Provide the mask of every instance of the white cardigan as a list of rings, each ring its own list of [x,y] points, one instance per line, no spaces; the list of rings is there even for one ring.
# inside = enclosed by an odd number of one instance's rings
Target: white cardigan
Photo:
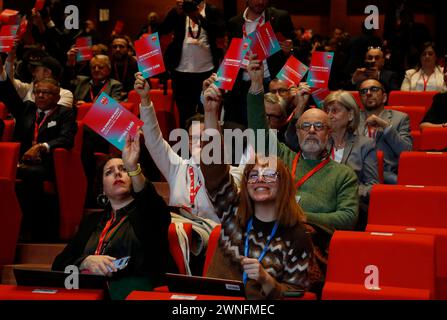
[[[416,69],[411,69],[406,71],[405,78],[401,86],[401,91],[424,91],[424,81],[422,76],[423,72],[421,68],[418,72]],[[428,80],[427,85],[426,91],[434,91],[443,92],[447,91],[447,86],[444,81],[443,67],[436,67],[434,72]]]
[[[197,194],[194,203],[194,207],[191,209],[192,213],[204,218],[208,218],[218,223],[221,223],[208,196],[206,189],[203,175],[199,164],[194,163],[192,159],[185,160],[175,153],[167,141],[164,140],[157,120],[155,111],[152,103],[149,107],[140,105],[140,117],[144,124],[143,129],[145,140],[145,144],[152,158],[160,171],[169,184],[170,190],[170,196],[169,205],[180,207],[185,206],[190,207],[190,179],[188,171],[189,166],[193,168],[194,176],[194,187],[198,186],[200,181],[202,185]],[[240,183],[244,166],[232,167],[229,170],[238,186]]]

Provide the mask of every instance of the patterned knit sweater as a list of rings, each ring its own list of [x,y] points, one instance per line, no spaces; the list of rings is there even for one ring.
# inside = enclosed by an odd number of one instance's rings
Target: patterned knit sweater
[[[222,227],[219,242],[207,273],[209,277],[223,278],[237,280],[242,280],[243,274],[240,257],[244,255],[244,248],[246,235],[246,226],[240,225],[237,219],[237,214],[239,198],[237,188],[232,177],[228,172],[228,166],[222,165],[202,165],[202,170],[205,176],[206,185],[212,201],[221,219]],[[284,291],[291,291],[299,289],[308,289],[310,285],[308,273],[309,265],[313,259],[313,247],[310,239],[301,223],[291,227],[279,226],[278,230],[270,243],[266,254],[261,262],[265,270],[276,279],[275,287],[267,296],[263,291],[261,285],[254,280],[249,279],[246,285],[246,295],[248,299],[279,299]],[[248,235],[249,243],[249,252],[248,257],[258,259],[266,244],[274,223],[266,223],[254,218],[253,227]]]

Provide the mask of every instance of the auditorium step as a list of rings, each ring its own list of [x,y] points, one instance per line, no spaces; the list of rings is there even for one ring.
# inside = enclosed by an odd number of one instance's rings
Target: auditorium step
[[[51,268],[51,264],[16,264],[12,265],[5,265],[1,270],[0,277],[1,281],[0,283],[3,284],[16,285],[16,283],[13,271],[14,268],[28,269],[43,270],[50,270]]]

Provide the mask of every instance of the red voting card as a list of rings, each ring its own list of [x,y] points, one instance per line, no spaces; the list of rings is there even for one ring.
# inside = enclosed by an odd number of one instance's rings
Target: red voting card
[[[124,26],[124,22],[121,20],[117,20],[114,29],[115,33],[120,34],[122,33]]]
[[[5,9],[5,10],[1,12],[0,17],[0,23],[7,25],[18,25],[20,21],[18,16],[19,12],[14,10],[9,9]]]
[[[0,32],[0,52],[9,52],[12,50],[14,43],[14,39],[16,36],[19,25],[5,25],[1,27]]]
[[[83,61],[87,61],[93,58],[93,52],[91,48],[92,46],[92,41],[91,37],[80,37],[76,39],[75,47],[79,49],[78,50],[76,57],[76,61],[79,62]]]
[[[139,71],[142,72],[144,78],[148,78],[164,72],[165,69],[158,33],[155,33],[141,39],[135,41],[135,48],[137,57],[138,67]]]
[[[326,97],[330,94],[330,90],[327,88],[314,88],[311,90],[311,94],[318,108],[322,108],[323,103]]]
[[[310,87],[315,88],[327,88],[330,75],[331,68],[333,60],[334,54],[333,52],[314,52],[312,55],[311,63],[308,75],[307,81]]]
[[[45,4],[46,1],[44,0],[36,0],[34,7],[34,9],[36,9],[38,11],[42,10],[44,8]]]
[[[145,123],[131,112],[127,110],[115,100],[105,93],[103,92],[98,98],[83,119],[84,123],[120,150],[124,148],[127,134],[134,137],[138,129]]]
[[[17,33],[17,38],[20,39],[21,39],[26,32],[27,31],[28,21],[25,16],[23,17],[22,17]]]
[[[290,56],[286,63],[277,75],[278,79],[286,81],[290,85],[298,85],[301,80],[307,72],[309,68],[293,56]]]
[[[233,38],[228,49],[223,61],[218,70],[217,75],[217,79],[215,85],[219,88],[225,90],[232,90],[234,84],[238,74],[242,62],[242,58],[246,55],[249,49],[250,45],[250,40],[248,39]]]
[[[250,33],[247,37],[250,41],[250,52],[257,55],[257,60],[264,60],[277,52],[281,49],[278,41],[270,23],[271,22],[266,22],[265,24],[257,28],[254,32]],[[243,61],[242,65],[245,69],[248,65],[248,52],[247,55]]]

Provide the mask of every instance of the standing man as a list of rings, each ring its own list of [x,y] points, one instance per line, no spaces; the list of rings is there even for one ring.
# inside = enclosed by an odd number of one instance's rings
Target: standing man
[[[300,59],[298,48],[293,45],[298,43],[292,21],[287,11],[277,9],[273,7],[268,7],[269,0],[246,0],[247,6],[243,13],[230,19],[228,26],[228,36],[230,41],[234,38],[242,38],[255,31],[258,26],[261,26],[267,22],[270,22],[274,31],[280,40],[286,39],[280,42],[281,50],[262,62],[264,66],[264,87],[266,92],[271,79],[275,78],[277,74],[286,62],[289,56],[293,54]],[[247,126],[247,93],[250,86],[250,79],[246,70],[241,69],[239,73],[233,90],[226,95],[224,100],[225,116],[225,121],[232,121]]]
[[[203,81],[210,77],[213,71],[217,70],[222,53],[217,44],[217,39],[225,36],[225,22],[222,14],[216,7],[200,0],[177,0],[177,6],[168,13],[158,30],[161,35],[174,31],[174,39],[166,51],[165,60],[168,69],[171,73],[174,96],[180,116],[180,123],[183,128],[187,119],[194,115],[198,110]]]
[[[112,44],[111,52],[112,78],[120,82],[123,86],[124,90],[123,95],[123,99],[126,97],[129,91],[133,90],[135,76],[134,76],[137,71],[138,73],[138,67],[137,62],[135,58],[129,54],[129,50],[130,44],[126,38],[122,36],[118,36],[113,39]]]
[[[410,133],[410,122],[407,114],[397,111],[384,109],[387,96],[385,89],[382,83],[375,79],[367,79],[360,83],[359,92],[364,109],[360,111],[360,116],[359,133],[374,139],[376,143],[377,149],[384,152],[384,182],[388,184],[397,184],[398,165],[400,153],[404,151],[411,151],[413,142]]]

